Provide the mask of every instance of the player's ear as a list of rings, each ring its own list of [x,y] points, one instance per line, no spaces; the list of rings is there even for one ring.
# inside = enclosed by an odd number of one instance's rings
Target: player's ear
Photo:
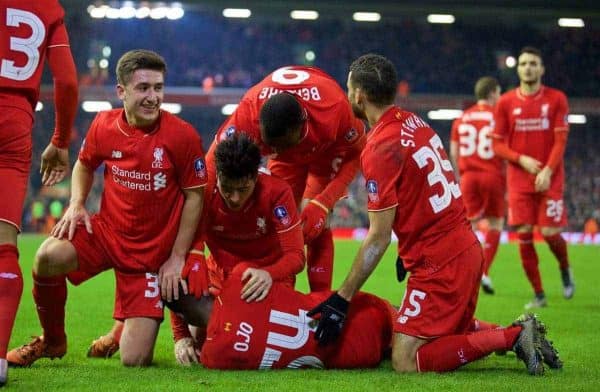
[[[116,88],[117,92],[117,95],[119,99],[124,100],[125,96],[125,88],[121,84],[117,84]]]

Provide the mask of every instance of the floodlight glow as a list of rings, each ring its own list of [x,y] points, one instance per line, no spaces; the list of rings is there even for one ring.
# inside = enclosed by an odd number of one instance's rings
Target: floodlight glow
[[[427,20],[429,23],[436,24],[451,24],[455,22],[455,18],[453,15],[449,14],[430,14],[427,16]]]
[[[238,104],[225,104],[221,109],[221,113],[224,115],[228,116],[232,114],[236,109],[238,106]]]
[[[82,109],[86,112],[96,112],[113,109],[112,108],[112,106],[110,102],[106,101],[83,101],[82,105]]]
[[[102,49],[102,55],[107,58],[110,57],[112,51],[110,46],[104,46]]]
[[[169,10],[167,7],[164,7],[161,6],[151,9],[150,14],[150,18],[155,19],[161,19],[166,17]]]
[[[161,109],[162,109],[169,112],[174,114],[178,114],[181,112],[182,108],[181,104],[175,103],[162,103],[161,105]]]
[[[104,69],[108,68],[109,64],[108,60],[104,58],[98,62],[98,66],[102,69]]]
[[[151,12],[150,8],[143,6],[145,7],[141,7],[136,10],[136,15],[134,16],[138,19],[141,19],[149,17]]]
[[[42,111],[44,107],[43,103],[38,101],[36,105],[35,110],[37,112]]]
[[[320,14],[316,11],[312,10],[294,10],[290,12],[290,16],[292,19],[301,20],[314,20],[318,19],[319,15]]]
[[[316,57],[314,51],[310,50],[305,53],[305,59],[310,62],[314,61]]]
[[[567,118],[569,123],[572,124],[585,124],[587,123],[587,119],[585,115],[583,114],[569,114]]]
[[[355,12],[353,15],[353,20],[361,22],[377,22],[381,19],[381,15],[379,13],[375,12]]]
[[[106,11],[106,15],[105,17],[109,19],[118,19],[120,16],[120,9],[109,7]]]
[[[428,118],[432,120],[452,120],[457,118],[461,116],[463,112],[462,110],[452,109],[439,109],[437,110],[433,110],[428,112]]]
[[[184,12],[183,8],[179,7],[171,7],[167,12],[167,18],[170,20],[175,20],[180,19],[184,16]]]
[[[583,28],[585,25],[583,19],[579,18],[559,18],[558,21],[558,25],[561,27],[566,27]]]
[[[248,18],[251,16],[251,12],[249,9],[227,8],[223,10],[223,16],[229,18]]]
[[[98,19],[106,17],[106,13],[109,8],[108,6],[102,6],[100,7],[92,7],[87,9],[89,13],[92,18],[96,18]]]
[[[129,19],[134,18],[136,14],[136,10],[134,7],[130,6],[124,6],[119,9],[119,18],[124,19]]]
[[[505,63],[508,68],[514,68],[516,65],[516,61],[515,57],[511,56],[507,56],[505,60]]]

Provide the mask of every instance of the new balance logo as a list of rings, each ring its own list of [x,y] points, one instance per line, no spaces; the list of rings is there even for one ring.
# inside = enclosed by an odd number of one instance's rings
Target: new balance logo
[[[113,158],[119,159],[122,158],[122,152],[117,150],[113,150],[111,156]]]
[[[156,191],[158,190],[166,187],[167,179],[167,175],[161,172],[154,175],[154,185],[153,189]]]

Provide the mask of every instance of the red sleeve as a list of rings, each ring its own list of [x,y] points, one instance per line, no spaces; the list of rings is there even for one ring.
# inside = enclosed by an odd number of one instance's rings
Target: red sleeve
[[[492,138],[492,144],[493,150],[495,155],[503,159],[513,162],[517,163],[520,155],[519,153],[509,148],[504,139],[496,138]]]
[[[335,177],[329,182],[325,188],[315,199],[326,207],[331,211],[336,203],[344,194],[348,186],[354,179],[360,166],[360,155],[366,143],[366,132],[364,123],[352,115],[349,124],[343,126],[337,136],[336,143],[332,148],[332,158],[339,156],[343,156],[339,169]]]
[[[560,131],[569,131],[568,120],[568,115],[569,109],[567,99],[563,93],[559,93],[557,101],[557,105],[554,120],[555,125],[554,130],[555,132]]]
[[[554,143],[552,148],[546,165],[554,172],[556,168],[563,159],[564,153],[566,147],[568,132],[563,131],[559,131],[554,133]]]
[[[208,180],[208,173],[204,157],[201,138],[194,128],[187,124],[187,128],[181,130],[181,139],[178,145],[179,151],[175,154],[174,159],[177,166],[178,180],[179,185],[182,189],[195,188],[205,186]]]
[[[283,232],[279,232],[278,236],[283,253],[282,257],[274,263],[264,268],[271,276],[274,281],[298,274],[304,267],[305,260],[304,255],[304,243],[303,236],[300,224],[298,223],[291,229]]]
[[[187,324],[184,319],[180,317],[174,312],[170,310],[171,327],[173,335],[174,343],[184,338],[192,337]]]
[[[390,148],[390,145],[400,145],[399,140],[395,139],[389,140],[378,140],[380,142],[371,144],[372,147],[365,151],[362,156],[362,167],[368,198],[368,211],[376,211],[388,209],[398,205],[398,196],[396,192],[396,186],[406,158],[400,156],[405,152],[403,151],[398,155],[398,147]]]
[[[98,156],[97,135],[100,127],[102,112],[100,112],[95,117],[82,144],[78,157],[79,161],[89,169],[93,171],[102,163],[102,159]]]
[[[508,117],[506,101],[501,97],[497,103],[495,107],[494,116],[494,130],[491,137],[496,138],[506,138],[508,134],[509,130],[509,117]]]
[[[59,148],[67,148],[70,141],[70,134],[74,121],[77,109],[78,97],[78,90],[77,73],[73,58],[68,43],[68,38],[65,26],[62,22],[52,30],[52,35],[49,39],[50,44],[48,47],[48,63],[54,79],[54,99],[56,111],[55,130],[52,139],[52,143]]]

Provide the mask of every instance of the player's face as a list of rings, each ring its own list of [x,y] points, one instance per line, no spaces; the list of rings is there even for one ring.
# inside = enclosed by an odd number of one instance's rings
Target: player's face
[[[544,67],[542,64],[541,58],[534,54],[530,53],[524,53],[519,56],[518,60],[517,71],[519,78],[521,82],[531,84],[535,84],[539,83],[544,72]]]
[[[129,125],[141,128],[152,126],[158,119],[160,112],[160,106],[163,101],[164,95],[164,76],[162,72],[148,69],[138,69],[133,74],[129,82],[125,85],[118,85],[117,90],[119,98],[123,101],[124,108]]]
[[[358,100],[357,95],[358,88],[354,87],[351,80],[351,71],[348,76],[347,83],[347,88],[348,92],[347,93],[348,99],[350,103],[354,114],[357,118],[365,120],[367,119],[366,115],[363,108],[359,104]]]
[[[227,207],[234,211],[239,211],[250,197],[254,191],[257,179],[255,178],[231,179],[218,175],[217,178],[217,187]]]

